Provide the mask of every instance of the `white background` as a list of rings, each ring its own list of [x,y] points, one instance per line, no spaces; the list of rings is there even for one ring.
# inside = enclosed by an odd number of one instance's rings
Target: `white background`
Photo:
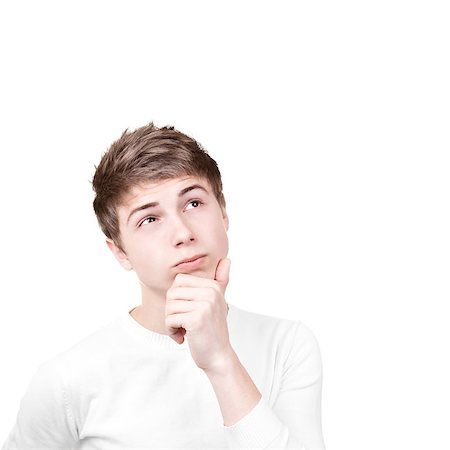
[[[127,127],[133,129],[152,120],[159,126],[170,124],[200,141],[220,164],[231,223],[229,235],[232,269],[227,300],[244,309],[303,321],[313,330],[321,346],[324,371],[323,398],[323,431],[328,450],[449,449],[450,366],[449,361],[449,160],[449,15],[444,2],[429,1],[177,2],[92,1],[64,2],[2,1],[0,8],[1,76],[1,191],[0,441],[4,441],[15,420],[21,398],[37,366],[140,302],[135,274],[124,272],[108,251],[92,210],[91,178],[102,153]]]

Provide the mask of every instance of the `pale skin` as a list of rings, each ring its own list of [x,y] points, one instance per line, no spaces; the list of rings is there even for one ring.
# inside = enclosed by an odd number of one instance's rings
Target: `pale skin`
[[[204,371],[212,385],[220,407],[225,427],[233,425],[250,412],[260,400],[261,394],[230,344],[227,322],[226,288],[229,282],[230,260],[226,257],[228,252],[228,218],[225,207],[219,204],[207,180],[189,175],[177,178],[135,186],[126,196],[117,210],[120,228],[121,248],[109,238],[106,244],[122,266],[127,270],[134,270],[141,282],[142,304],[133,310],[132,315],[141,325],[155,332],[168,335],[180,345],[187,336],[190,353],[197,366]],[[191,259],[195,256],[202,256],[195,261],[179,264],[182,260]]]

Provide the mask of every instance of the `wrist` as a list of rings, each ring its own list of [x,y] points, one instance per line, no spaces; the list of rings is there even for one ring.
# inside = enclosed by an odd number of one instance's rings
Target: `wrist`
[[[224,375],[229,373],[233,371],[240,363],[237,355],[231,346],[226,349],[226,350],[216,357],[214,361],[208,368],[204,369],[204,371],[209,377],[213,376]]]

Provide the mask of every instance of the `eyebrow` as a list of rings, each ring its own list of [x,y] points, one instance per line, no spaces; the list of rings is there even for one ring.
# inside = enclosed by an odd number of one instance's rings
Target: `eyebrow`
[[[132,216],[138,212],[149,209],[159,206],[159,202],[151,202],[144,204],[132,210],[129,215],[127,220],[127,224],[128,224]],[[178,194],[179,199],[181,197],[187,193],[195,189],[199,189],[204,191],[204,192],[208,194],[209,193],[206,188],[199,184],[196,184],[183,188]]]

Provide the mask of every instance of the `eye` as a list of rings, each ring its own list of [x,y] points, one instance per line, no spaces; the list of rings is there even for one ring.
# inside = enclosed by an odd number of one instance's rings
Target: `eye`
[[[151,217],[147,217],[144,219],[139,223],[139,227],[145,224],[154,222],[156,219],[155,217],[149,216]]]
[[[203,204],[203,202],[199,200],[192,200],[188,203],[188,207],[190,205],[193,205],[194,208],[196,208],[202,204]],[[188,209],[190,208],[186,208]]]

